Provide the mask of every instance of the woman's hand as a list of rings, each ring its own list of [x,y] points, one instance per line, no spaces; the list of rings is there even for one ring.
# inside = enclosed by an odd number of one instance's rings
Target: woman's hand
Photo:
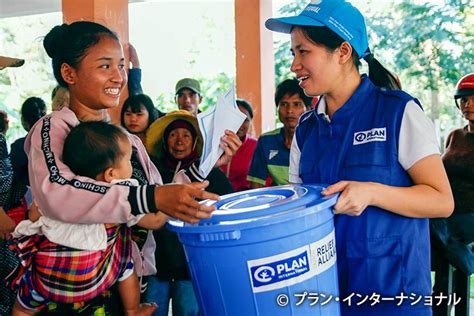
[[[221,141],[220,147],[225,151],[222,155],[218,160],[215,165],[215,167],[219,167],[221,166],[229,163],[231,159],[235,154],[242,144],[242,143],[239,137],[233,132],[229,130],[225,130],[225,135],[221,137],[222,143]]]
[[[321,193],[325,196],[340,192],[341,193],[334,207],[334,214],[344,214],[352,216],[358,216],[370,205],[372,205],[372,199],[374,192],[373,187],[373,183],[369,182],[344,181],[340,181],[332,185]]]
[[[175,184],[159,186],[155,188],[155,202],[157,209],[170,216],[189,223],[196,223],[201,219],[210,218],[212,213],[216,208],[213,206],[209,206],[199,203],[196,199],[202,200],[206,199],[219,200],[219,196],[215,194],[204,191],[204,190],[209,184],[208,180],[201,183],[199,182],[179,185]]]
[[[3,208],[0,207],[0,240],[7,239],[15,227],[15,224],[13,220],[4,212]]]

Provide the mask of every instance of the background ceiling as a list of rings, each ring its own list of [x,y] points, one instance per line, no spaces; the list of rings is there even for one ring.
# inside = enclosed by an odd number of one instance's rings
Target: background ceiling
[[[57,12],[61,11],[61,0],[0,0],[0,18],[29,15],[44,13]],[[129,0],[129,3],[136,2],[142,2],[147,0]]]

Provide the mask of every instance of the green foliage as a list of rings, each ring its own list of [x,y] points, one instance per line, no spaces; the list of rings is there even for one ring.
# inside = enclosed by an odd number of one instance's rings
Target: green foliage
[[[285,40],[277,40],[274,42],[275,52],[275,85],[289,78],[293,78],[294,74],[290,70],[291,63],[293,58],[290,51],[290,42],[289,37]],[[280,8],[279,13],[283,16],[290,16],[299,14],[303,9],[307,3],[307,1],[301,0],[293,0],[291,3],[287,4]]]
[[[231,77],[225,73],[219,73],[213,78],[197,78],[201,84],[201,89],[203,92],[203,100],[199,108],[203,111],[207,110],[210,107],[215,105],[219,96],[231,88],[232,85],[235,81],[235,77]]]
[[[154,104],[156,108],[165,113],[166,113],[177,110],[177,105],[174,100],[174,95],[166,95],[165,93],[161,93],[155,100]]]
[[[43,98],[48,105],[50,98],[50,94],[56,82],[52,74],[49,57],[46,54],[42,46],[42,38],[49,30],[53,25],[61,23],[61,19],[59,14],[50,14],[48,15],[28,16],[24,17],[0,19],[0,37],[2,41],[0,48],[0,54],[15,57],[19,57],[25,59],[25,65],[19,68],[8,68],[0,71],[0,109],[6,110],[9,115],[10,125],[7,135],[7,139],[11,142],[17,138],[22,136],[26,133],[21,126],[19,110],[23,101],[30,96],[37,96]]]
[[[450,130],[466,123],[460,116],[459,110],[454,106],[452,95],[456,82],[465,74],[474,72],[474,64],[471,59],[474,54],[474,8],[468,5],[468,0],[444,0],[444,3],[434,3],[426,2],[422,4],[411,0],[393,1],[381,10],[373,10],[367,14],[371,17],[366,19],[373,51],[378,59],[399,75],[404,89],[419,99],[424,106],[426,112],[435,123],[442,145]],[[374,9],[377,6],[369,4]],[[373,0],[372,4],[377,3]]]
[[[368,26],[371,30],[371,43],[375,43],[374,50],[393,57],[390,61],[395,67],[396,71],[404,75],[409,82],[413,82],[419,90],[439,90],[440,86],[452,87],[463,74],[474,71],[472,60],[474,53],[473,21],[472,19],[473,9],[467,7],[467,1],[447,1],[443,4],[429,3],[417,4],[412,1],[405,0],[396,4],[390,5],[382,12],[372,12],[370,17],[367,21]],[[467,16],[471,15],[470,22]]]

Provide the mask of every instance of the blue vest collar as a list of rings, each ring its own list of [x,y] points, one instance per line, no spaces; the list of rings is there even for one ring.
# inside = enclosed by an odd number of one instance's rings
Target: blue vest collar
[[[349,116],[353,115],[352,113],[365,103],[365,99],[376,89],[375,85],[374,85],[365,73],[361,77],[361,82],[353,94],[346,102],[342,107],[335,112],[332,118],[332,121],[342,119]],[[327,123],[331,123],[331,119],[326,115],[326,107],[324,97],[323,95],[319,100],[313,111],[318,120],[321,120]]]

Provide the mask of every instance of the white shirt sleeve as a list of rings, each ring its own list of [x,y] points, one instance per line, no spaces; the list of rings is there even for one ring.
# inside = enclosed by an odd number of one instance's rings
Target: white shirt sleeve
[[[435,154],[440,154],[439,145],[436,135],[433,122],[429,119],[420,107],[413,101],[409,101],[406,105],[401,124],[399,139],[398,160],[404,169],[407,170],[420,160],[428,156]]]
[[[289,176],[289,182],[295,184],[299,183],[303,183],[302,179],[299,176],[299,165],[301,154],[301,153],[296,140],[296,132],[293,138],[291,147],[290,151],[290,155]]]

